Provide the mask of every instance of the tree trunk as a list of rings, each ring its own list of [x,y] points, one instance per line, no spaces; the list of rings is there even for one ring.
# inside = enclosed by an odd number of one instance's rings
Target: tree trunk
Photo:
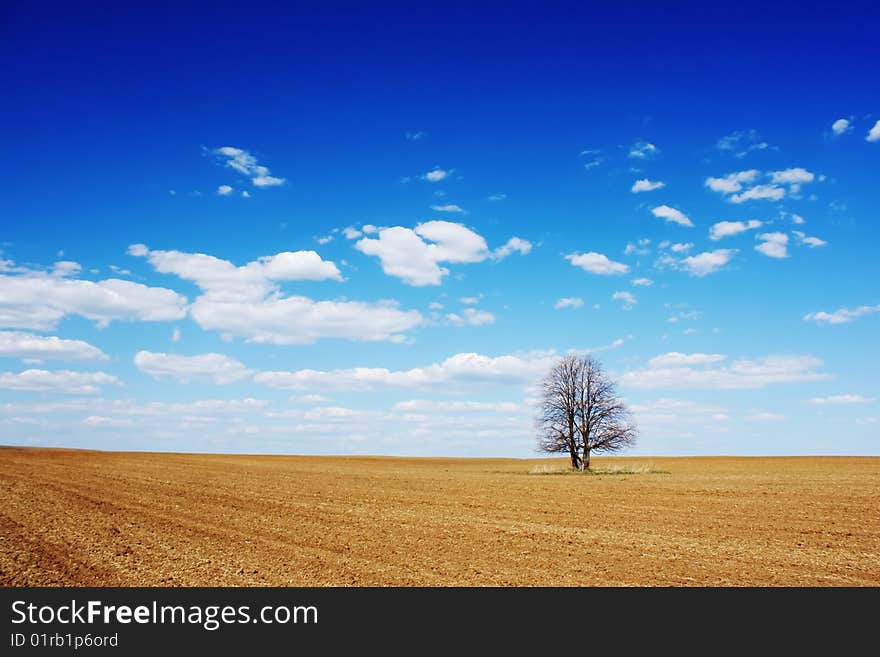
[[[575,471],[580,469],[580,460],[579,456],[576,451],[572,449],[570,453],[572,467]]]
[[[584,447],[584,453],[583,458],[581,462],[581,469],[585,471],[590,469],[590,450],[586,447]]]

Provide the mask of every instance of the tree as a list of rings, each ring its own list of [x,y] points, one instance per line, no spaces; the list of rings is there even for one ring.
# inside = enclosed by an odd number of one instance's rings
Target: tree
[[[538,447],[541,451],[549,453],[568,453],[573,470],[589,470],[591,452],[614,452],[634,444],[638,432],[627,407],[617,395],[615,384],[604,372],[599,362],[590,355],[581,356],[569,355],[556,363],[541,384],[541,401],[537,423],[540,435]]]

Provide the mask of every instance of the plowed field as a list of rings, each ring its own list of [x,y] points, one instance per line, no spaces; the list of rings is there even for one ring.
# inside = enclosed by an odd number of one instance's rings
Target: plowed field
[[[649,466],[669,473],[593,476],[528,473],[538,461],[499,459],[444,459],[156,454],[0,448],[0,582],[4,585],[186,586],[214,585],[430,585],[723,585],[880,586],[880,458],[594,458],[594,466]]]

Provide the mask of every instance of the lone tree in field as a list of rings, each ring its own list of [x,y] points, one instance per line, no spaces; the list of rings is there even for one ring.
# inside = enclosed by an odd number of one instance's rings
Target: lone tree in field
[[[591,452],[613,452],[635,444],[637,429],[630,419],[630,412],[617,395],[614,382],[607,377],[598,361],[589,355],[583,356],[568,355],[555,365],[542,382],[540,411],[537,421],[540,434],[539,450],[549,453],[566,453],[570,456],[572,469],[589,470]]]

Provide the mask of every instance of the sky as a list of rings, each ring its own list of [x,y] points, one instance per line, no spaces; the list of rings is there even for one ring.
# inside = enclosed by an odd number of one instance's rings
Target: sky
[[[554,3],[455,3],[372,7],[330,2],[295,7],[142,3],[10,3],[0,9],[2,179],[0,212],[0,444],[127,450],[252,453],[535,457],[535,387],[555,361],[571,351],[596,356],[632,410],[641,435],[632,455],[880,454],[878,219],[880,123],[878,7],[832,4],[800,6],[617,3],[615,7]]]

